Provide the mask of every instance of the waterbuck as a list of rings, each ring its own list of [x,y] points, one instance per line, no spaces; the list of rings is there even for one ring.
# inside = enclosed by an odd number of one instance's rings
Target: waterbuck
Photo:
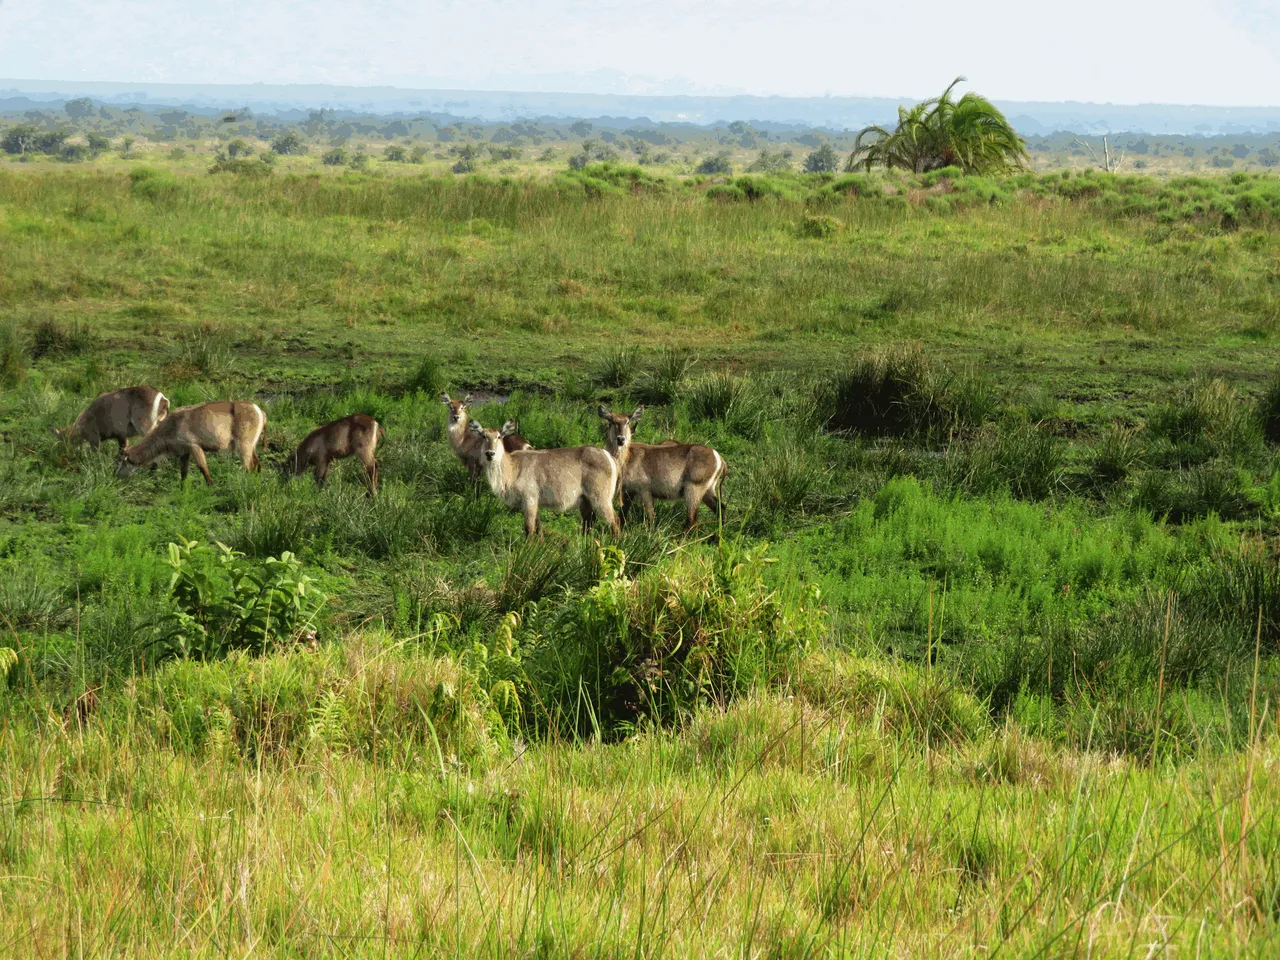
[[[300,476],[313,466],[316,485],[323,487],[331,462],[354,455],[359,458],[364,467],[369,496],[376,496],[378,481],[378,465],[375,455],[379,440],[385,437],[385,431],[376,420],[366,414],[352,414],[319,427],[312,431],[301,443],[284,466],[296,476]]]
[[[139,385],[101,394],[83,411],[71,427],[62,430],[52,429],[55,436],[83,442],[95,450],[103,440],[116,440],[121,451],[128,447],[128,437],[145,435],[169,414],[170,402],[161,392],[147,385]]]
[[[616,462],[598,447],[584,446],[543,450],[527,449],[508,452],[504,442],[514,433],[514,424],[509,420],[502,430],[486,429],[472,421],[468,431],[479,443],[485,476],[492,491],[511,509],[523,513],[526,537],[541,533],[539,509],[545,507],[564,513],[577,507],[581,515],[584,532],[589,530],[598,513],[616,536],[620,529],[613,502],[618,487],[619,471]]]
[[[468,393],[461,402],[452,400],[447,393],[440,393],[440,399],[449,409],[447,417],[447,432],[454,451],[466,467],[473,482],[479,479],[483,471],[481,452],[481,442],[469,429],[470,420],[468,406],[474,398]],[[532,448],[530,444],[516,432],[514,421],[507,421],[503,428],[503,442],[505,450],[509,453]],[[511,432],[506,432],[507,426],[512,426]]]
[[[633,500],[639,500],[650,523],[654,521],[654,499],[683,500],[686,506],[686,531],[697,523],[700,505],[706,504],[718,517],[722,517],[720,490],[727,471],[727,464],[721,455],[709,446],[665,441],[659,445],[633,442],[633,429],[644,413],[644,405],[638,406],[630,416],[613,413],[601,404],[597,410],[606,427],[606,449],[617,461],[621,469],[622,514],[625,519]]]
[[[219,452],[231,449],[238,455],[245,470],[261,469],[256,448],[262,437],[266,422],[266,415],[255,403],[240,401],[223,401],[206,403],[173,409],[165,419],[133,446],[121,451],[118,463],[118,474],[128,476],[138,468],[166,455],[178,456],[182,480],[186,480],[190,461],[194,460],[207,484],[212,484],[204,452]]]

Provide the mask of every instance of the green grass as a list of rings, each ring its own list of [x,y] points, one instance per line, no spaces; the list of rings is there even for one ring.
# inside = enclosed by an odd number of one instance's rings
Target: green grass
[[[774,956],[1132,955],[1137,949],[1268,956],[1280,916],[1275,710],[1280,698],[1280,458],[1275,451],[1276,237],[1267,178],[1166,182],[1102,177],[751,179],[713,193],[708,182],[595,165],[545,182],[474,178],[46,172],[36,165],[0,180],[0,648],[0,766],[0,952],[229,955]],[[440,391],[476,395],[471,414],[488,428],[512,418],[537,448],[602,442],[597,406],[645,410],[637,439],[711,443],[729,463],[726,522],[682,536],[682,508],[660,502],[656,527],[579,536],[576,517],[548,519],[546,540],[525,544],[519,519],[469,480],[445,437]],[[268,414],[261,475],[211,457],[214,486],[180,481],[172,462],[119,480],[112,456],[53,437],[100,391],[145,380],[179,404],[226,398],[257,400]],[[384,424],[379,498],[365,498],[359,464],[338,462],[325,489],[273,470],[314,426],[359,411]],[[304,576],[307,609],[278,609]],[[202,544],[175,567],[169,543]]]

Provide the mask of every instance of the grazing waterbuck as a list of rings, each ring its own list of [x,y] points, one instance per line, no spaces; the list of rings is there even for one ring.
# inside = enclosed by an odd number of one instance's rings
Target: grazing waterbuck
[[[240,401],[222,401],[205,403],[171,410],[167,418],[131,447],[121,452],[118,463],[118,471],[121,476],[128,476],[138,468],[166,455],[178,456],[182,480],[186,480],[190,461],[194,460],[207,484],[212,484],[204,452],[220,452],[233,448],[246,471],[261,469],[256,448],[262,437],[266,422],[266,415],[255,403]]]
[[[376,419],[364,414],[352,414],[315,429],[304,439],[284,466],[298,477],[313,467],[316,485],[323,486],[332,461],[355,455],[364,466],[369,496],[376,496],[378,484],[378,463],[375,455],[379,440],[385,438],[385,432]]]
[[[53,429],[55,436],[83,442],[95,450],[103,440],[115,440],[122,451],[128,446],[128,437],[145,435],[169,414],[170,402],[161,392],[147,385],[139,385],[101,394],[83,411],[71,427],[63,430]]]
[[[633,442],[633,428],[643,415],[645,407],[641,404],[631,415],[615,414],[601,404],[597,410],[606,427],[606,449],[617,461],[621,469],[622,514],[625,519],[633,500],[639,500],[650,523],[655,519],[653,500],[683,500],[686,506],[686,530],[696,525],[700,506],[705,503],[718,517],[722,518],[721,486],[727,471],[726,461],[717,451],[707,445],[679,443],[669,440],[659,444]]]
[[[514,424],[509,420],[502,430],[485,429],[473,421],[468,430],[479,443],[485,476],[493,493],[511,509],[523,513],[526,537],[541,533],[539,509],[544,507],[564,513],[578,507],[585,533],[599,514],[616,536],[620,529],[613,502],[618,487],[619,471],[616,462],[598,447],[586,446],[541,450],[527,449],[508,452],[503,441],[514,432]]]
[[[440,393],[440,400],[449,408],[447,418],[447,432],[454,451],[466,467],[470,478],[474,481],[479,479],[483,471],[481,452],[482,443],[469,429],[470,420],[468,406],[474,398],[468,393],[462,401],[453,401],[447,393]],[[509,425],[512,429],[503,435],[504,449],[509,453],[533,448],[526,440],[515,431],[514,421],[507,421],[503,430]]]

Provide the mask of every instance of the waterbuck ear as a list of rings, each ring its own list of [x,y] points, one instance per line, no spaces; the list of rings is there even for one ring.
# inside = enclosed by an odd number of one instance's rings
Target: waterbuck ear
[[[629,417],[630,422],[634,423],[642,417],[645,409],[643,405],[639,405]]]
[[[440,392],[439,397],[440,401],[446,404],[451,404],[452,402],[449,396],[446,392]]]
[[[467,393],[462,401],[464,405],[472,403],[474,399],[473,395],[471,393]]]
[[[602,419],[609,420],[611,419],[611,414],[604,404],[600,404],[598,407],[598,414]]]
[[[483,436],[484,430],[477,420],[471,420],[468,425],[468,432],[476,436]]]
[[[517,433],[517,423],[512,419],[508,419],[503,425],[499,434],[504,438]]]

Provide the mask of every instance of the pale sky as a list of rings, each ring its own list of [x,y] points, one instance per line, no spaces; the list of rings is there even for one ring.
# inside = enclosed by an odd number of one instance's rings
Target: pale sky
[[[210,83],[299,83],[571,92],[718,93],[917,97],[933,95],[958,73],[968,76],[972,88],[996,99],[1187,103],[1255,106],[1280,104],[1280,0],[909,0],[842,0],[314,0],[0,0],[0,79]]]

